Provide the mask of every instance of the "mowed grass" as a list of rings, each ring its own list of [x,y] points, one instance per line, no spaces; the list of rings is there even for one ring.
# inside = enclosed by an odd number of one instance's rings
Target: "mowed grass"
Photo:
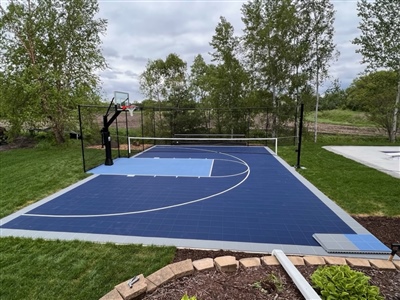
[[[27,205],[37,201],[88,176],[83,171],[79,144],[61,147],[25,149],[19,149],[0,152],[0,167],[1,204],[0,217],[3,217]]]
[[[324,123],[340,125],[348,125],[360,127],[376,127],[376,124],[372,123],[368,118],[367,114],[365,112],[361,112],[348,110],[335,109],[333,110],[326,110],[318,112],[318,123]],[[309,122],[314,122],[315,118],[315,113],[311,112],[306,114],[305,115],[305,120]]]
[[[152,246],[103,244],[75,241],[50,241],[3,237],[0,241],[0,299],[79,299],[85,300],[90,299],[98,299],[113,289],[115,285],[128,280],[132,277],[142,273],[146,276],[161,268],[172,261],[175,251],[175,247],[156,247]]]
[[[301,155],[301,166],[306,169],[298,169],[299,173],[312,183],[327,196],[335,202],[350,214],[359,214],[395,216],[400,216],[400,203],[399,199],[400,191],[400,179],[395,178],[382,172],[336,154],[322,148],[325,145],[338,145],[371,146],[386,145],[393,146],[393,144],[387,142],[385,138],[351,137],[353,136],[328,136],[320,135],[317,144],[308,139],[303,144]],[[293,145],[279,148],[279,154],[283,158],[291,165],[296,165],[297,161]]]
[[[120,245],[104,244],[76,241],[50,241],[19,238],[0,237],[0,299],[99,299],[116,285],[138,274],[148,275],[171,262],[174,256],[175,247],[146,247],[139,245]],[[61,147],[23,149],[0,152],[0,189],[2,193],[0,204],[1,217],[8,215],[88,176],[83,173],[80,148],[78,144]]]

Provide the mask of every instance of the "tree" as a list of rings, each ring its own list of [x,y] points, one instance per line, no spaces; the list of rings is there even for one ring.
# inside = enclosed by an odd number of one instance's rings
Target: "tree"
[[[162,58],[154,61],[149,61],[144,72],[140,76],[140,88],[143,94],[150,100],[155,100],[158,105],[158,117],[157,124],[160,130],[167,135],[167,125],[170,129],[169,134],[172,135],[176,133],[194,132],[196,126],[200,126],[199,115],[194,113],[192,109],[195,107],[195,101],[191,99],[189,92],[186,75],[187,63],[182,60],[177,54],[171,53],[166,57],[165,62]]]
[[[376,71],[355,79],[347,90],[348,98],[348,105],[356,106],[366,111],[372,121],[385,130],[388,134],[389,139],[393,134],[393,112],[394,104],[393,100],[397,92],[397,84],[398,80],[397,73],[393,71]],[[396,117],[399,118],[398,114]]]
[[[355,51],[363,56],[362,63],[367,63],[367,71],[376,70],[382,68],[396,72],[397,76],[397,92],[393,99],[392,110],[392,122],[389,136],[390,142],[395,142],[396,138],[396,133],[398,126],[398,114],[400,99],[400,22],[399,14],[400,8],[400,1],[386,0],[377,0],[373,2],[369,2],[366,0],[360,0],[357,4],[358,15],[361,19],[359,26],[361,33],[360,37],[354,39],[353,43],[361,47]]]
[[[319,92],[320,85],[328,76],[329,62],[336,58],[339,53],[334,51],[336,46],[333,41],[335,13],[333,5],[330,2],[330,0],[312,0],[310,1],[300,1],[301,21],[306,25],[305,41],[309,40],[311,48],[309,49],[308,58],[306,61],[309,67],[310,77],[315,86],[316,101],[315,110],[314,133],[314,142],[317,141],[318,128]]]
[[[243,40],[245,51],[247,71],[251,74],[252,95],[262,97],[261,104],[272,113],[272,135],[277,136],[280,125],[288,119],[292,112],[288,107],[295,107],[293,98],[298,97],[300,86],[306,86],[309,74],[302,71],[309,56],[310,40],[304,40],[306,29],[298,29],[305,24],[301,21],[296,1],[286,0],[255,0],[242,5],[242,20],[245,25]]]
[[[193,64],[191,65],[189,79],[189,89],[192,97],[199,103],[203,102],[208,95],[208,89],[207,85],[208,85],[207,75],[209,67],[204,60],[204,59],[200,54],[195,57]]]
[[[49,0],[25,1],[11,1],[6,8],[0,5],[0,61],[1,85],[8,88],[2,92],[2,106],[16,133],[25,124],[29,121],[35,123],[39,122],[51,127],[55,138],[59,144],[65,141],[64,131],[75,122],[77,104],[99,100],[98,93],[99,76],[94,72],[107,66],[99,48],[101,44],[100,35],[106,31],[106,19],[94,19],[99,9],[97,0],[61,0],[56,2]]]
[[[320,107],[321,110],[330,110],[344,107],[346,103],[346,91],[342,89],[340,83],[339,79],[335,79],[332,83],[330,87],[326,90],[322,99]]]
[[[231,23],[227,21],[224,17],[220,17],[220,21],[216,27],[215,32],[210,43],[214,50],[211,54],[212,61],[216,63],[215,68],[209,68],[208,73],[210,91],[208,99],[212,107],[216,109],[217,119],[217,130],[219,134],[223,130],[228,133],[238,132],[243,134],[245,126],[243,126],[245,120],[245,115],[239,108],[245,106],[247,75],[237,56],[239,52],[239,38],[234,35],[234,29]]]
[[[145,71],[140,76],[140,91],[149,99],[158,101],[158,102],[171,100],[171,96],[176,93],[181,89],[186,88],[186,73],[187,65],[176,53],[172,53],[167,56],[165,60],[159,59],[148,62]]]

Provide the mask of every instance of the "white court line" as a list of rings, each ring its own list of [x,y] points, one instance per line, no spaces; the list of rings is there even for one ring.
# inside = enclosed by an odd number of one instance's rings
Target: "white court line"
[[[120,213],[104,214],[79,215],[56,215],[36,214],[32,214],[26,213],[22,215],[27,216],[37,217],[60,218],[80,218],[103,217],[118,216],[131,215],[151,212],[164,210],[168,209],[187,205],[199,202],[221,195],[234,189],[239,186],[246,181],[250,174],[250,168],[248,164],[243,160],[235,156],[230,154],[214,151],[212,152],[218,153],[224,155],[229,156],[238,160],[237,163],[241,163],[247,166],[247,171],[243,172],[243,174],[247,172],[245,178],[235,185],[223,191],[201,198],[186,202],[172,205],[168,206],[150,209],[138,211],[133,211]],[[207,151],[211,152],[213,151],[208,150]]]
[[[213,169],[214,164],[214,160],[213,158],[210,168],[209,177],[211,177]]]

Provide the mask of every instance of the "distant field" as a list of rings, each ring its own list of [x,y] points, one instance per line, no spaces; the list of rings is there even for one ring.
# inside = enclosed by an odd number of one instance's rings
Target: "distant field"
[[[347,110],[334,109],[336,110],[332,110],[320,111],[318,113],[318,123],[324,123],[342,125],[349,125],[363,127],[373,127],[377,125],[368,120],[368,115],[364,112],[359,112]],[[314,122],[315,118],[315,112],[309,112],[305,114],[305,120],[309,122]]]

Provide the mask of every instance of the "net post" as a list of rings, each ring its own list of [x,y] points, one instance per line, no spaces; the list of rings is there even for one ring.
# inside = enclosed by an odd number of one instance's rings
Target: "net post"
[[[278,138],[275,138],[275,154],[278,155]]]
[[[303,120],[304,109],[304,105],[302,102],[300,109],[300,117],[299,132],[298,143],[298,147],[296,151],[297,153],[297,163],[295,167],[297,168],[301,168],[300,162],[301,154],[301,146],[302,138]]]
[[[128,156],[131,152],[131,146],[130,141],[131,143],[131,139],[128,135]]]
[[[79,123],[80,130],[81,142],[81,149],[82,157],[83,169],[84,173],[86,172],[85,155],[84,139],[83,134],[82,123],[81,106],[82,105],[78,105],[78,109]]]

